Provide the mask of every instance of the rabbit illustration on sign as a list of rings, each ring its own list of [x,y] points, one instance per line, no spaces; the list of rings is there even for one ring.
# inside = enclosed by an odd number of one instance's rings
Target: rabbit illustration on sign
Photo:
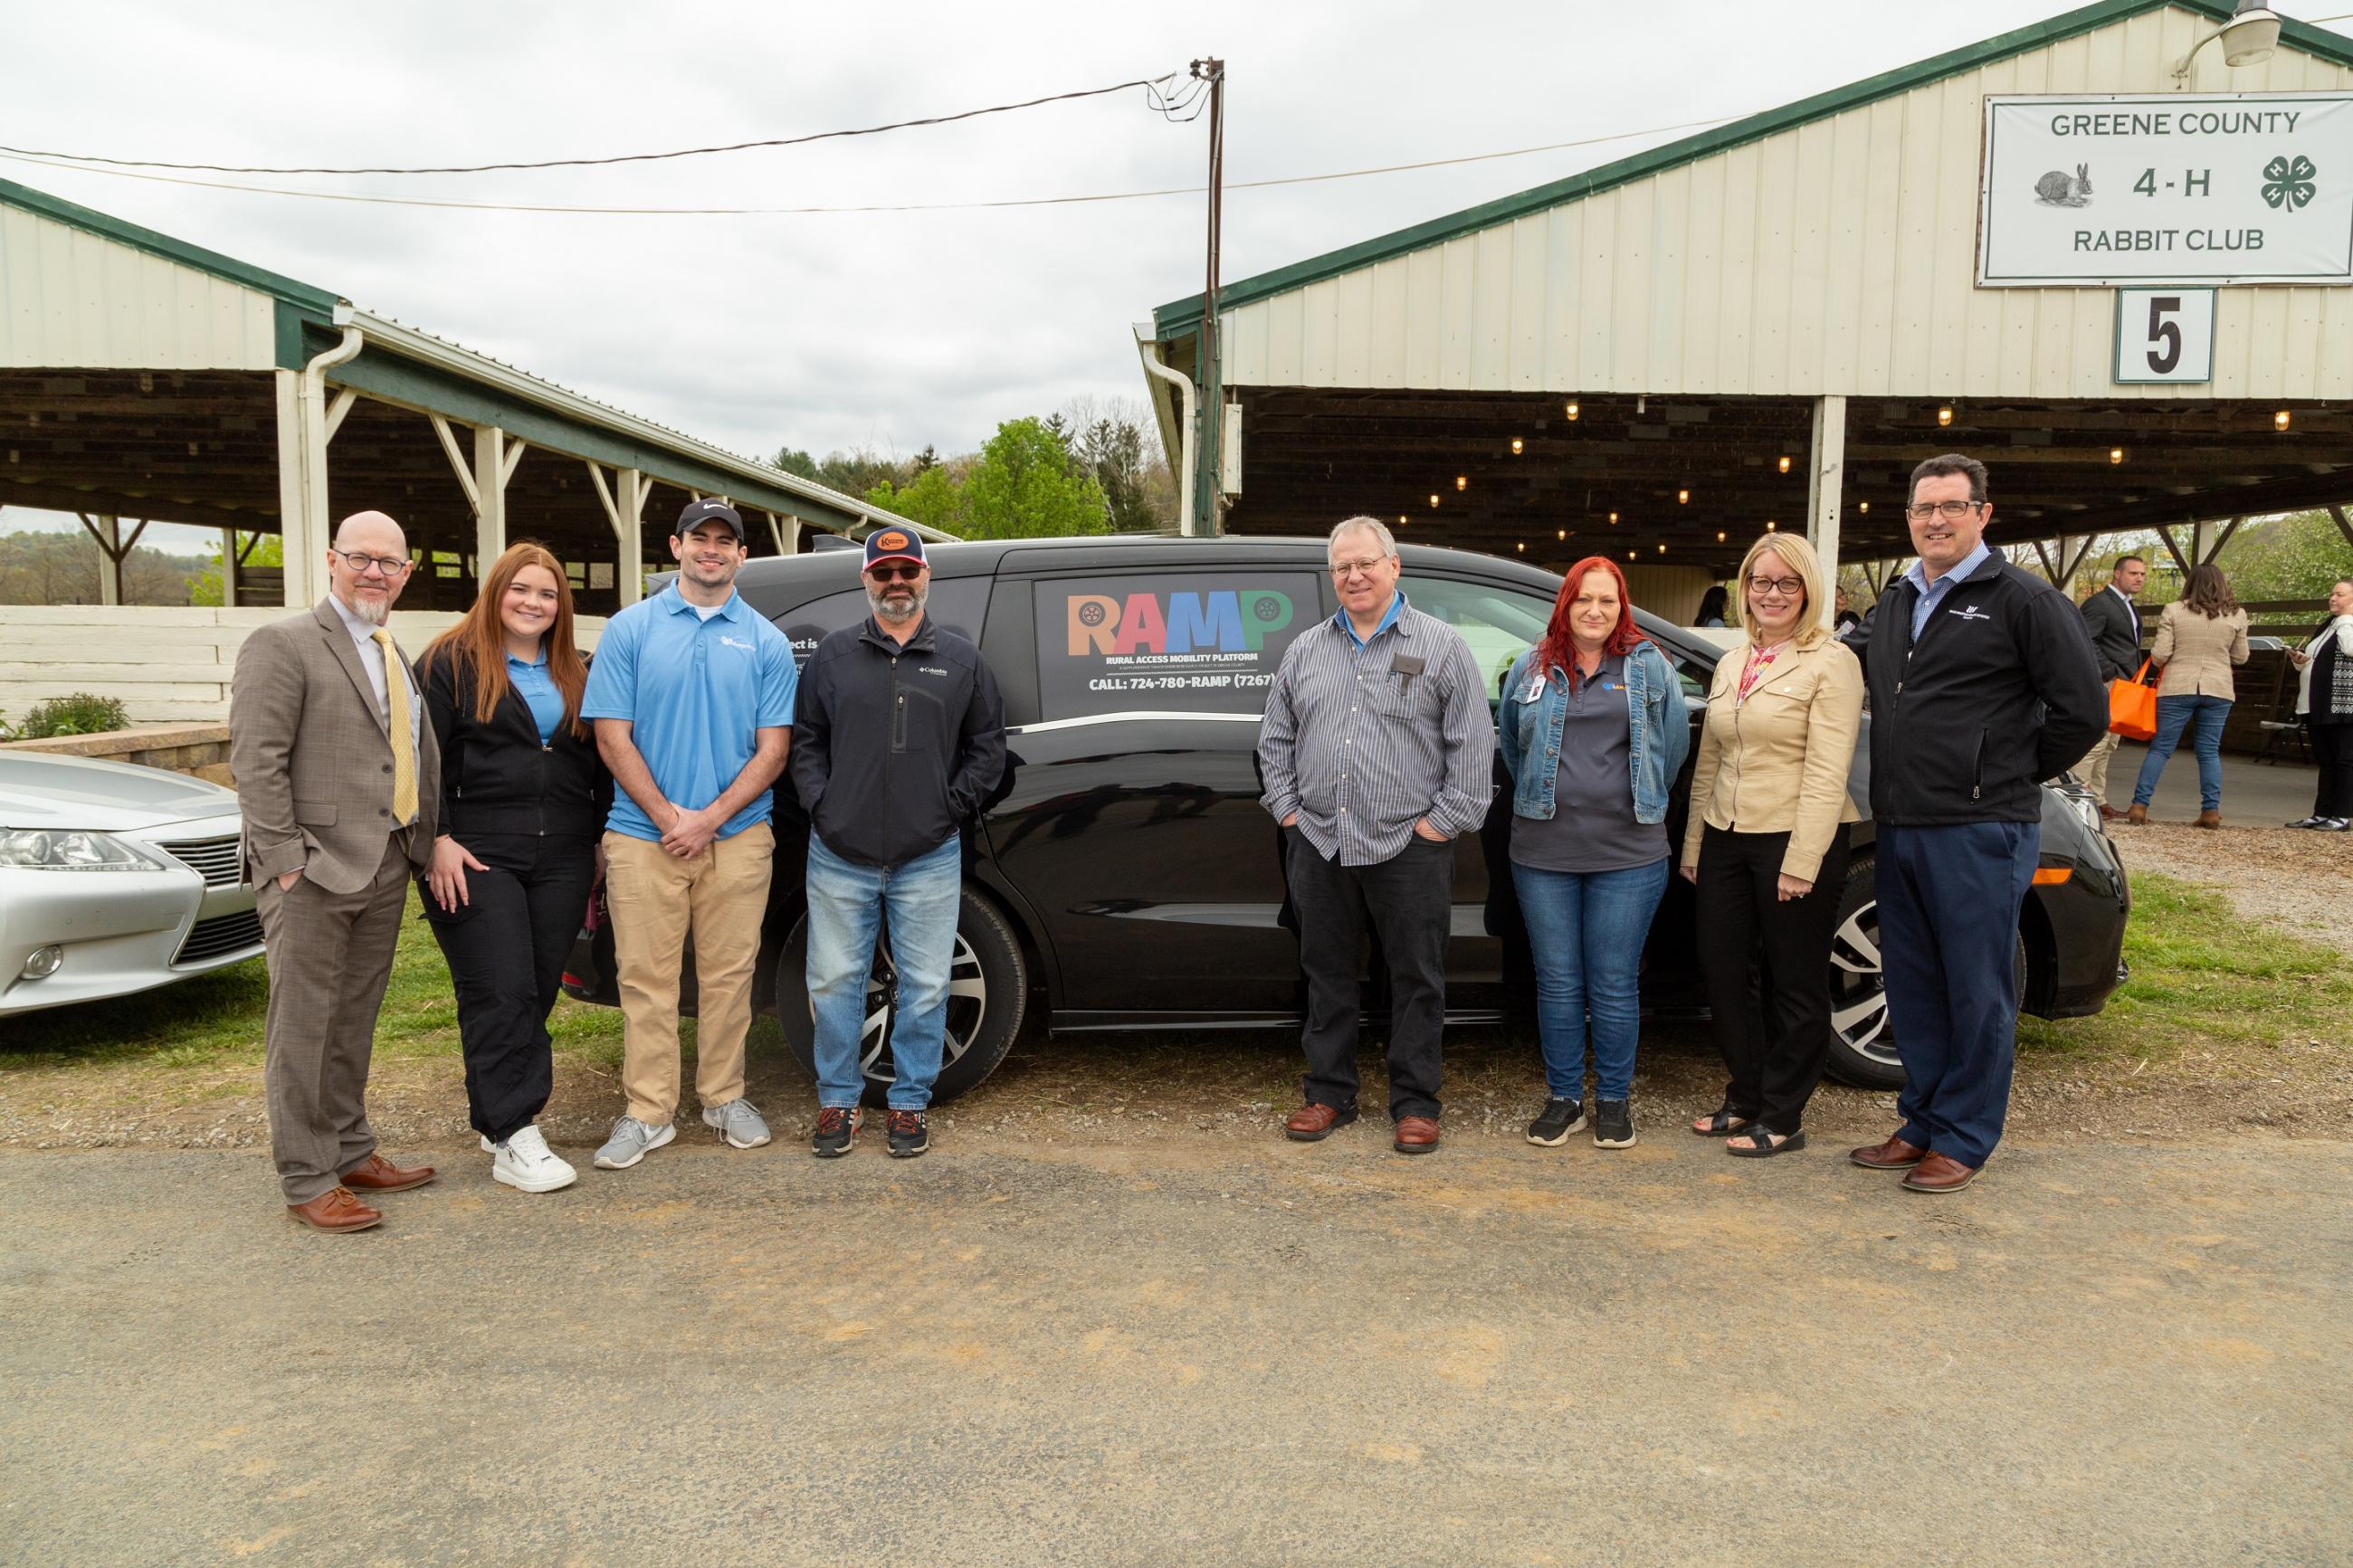
[[[2052,171],[2041,176],[2035,185],[2037,199],[2042,205],[2072,207],[2081,207],[2088,205],[2092,191],[2087,164],[2079,163],[2075,174],[2071,176],[2062,171]]]

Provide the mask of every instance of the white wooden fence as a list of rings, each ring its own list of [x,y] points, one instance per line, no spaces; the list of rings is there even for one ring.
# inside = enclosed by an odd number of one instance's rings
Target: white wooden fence
[[[34,705],[51,698],[85,692],[121,700],[133,723],[227,720],[236,653],[251,630],[290,614],[282,608],[179,608],[84,605],[33,606],[0,605],[0,716],[19,722]],[[394,612],[391,624],[396,638],[413,658],[431,637],[459,618],[457,612]],[[584,648],[594,648],[603,618],[581,617],[575,627]]]

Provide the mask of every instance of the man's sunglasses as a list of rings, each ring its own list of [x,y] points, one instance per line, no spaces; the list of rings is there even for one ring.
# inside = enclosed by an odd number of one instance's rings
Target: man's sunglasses
[[[884,563],[866,569],[866,575],[879,583],[900,581],[913,583],[918,580],[924,570],[923,565],[909,563]]]

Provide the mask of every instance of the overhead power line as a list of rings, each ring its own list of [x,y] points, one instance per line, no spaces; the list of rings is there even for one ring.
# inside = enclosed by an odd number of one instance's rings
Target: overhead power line
[[[729,144],[620,155],[495,163],[470,165],[397,167],[309,167],[240,165],[119,158],[96,154],[0,146],[0,153],[129,169],[158,169],[202,173],[282,175],[440,175],[602,166],[681,159],[760,149],[778,148],[944,124],[1144,88],[1156,110],[1181,118],[1195,96],[1182,89],[1173,97],[1162,89],[1182,73],[1172,72],[1150,79],[1139,79],[1110,86],[1056,94],[1021,101],[868,127],[808,133],[793,137],[750,141]]]
[[[580,216],[815,216],[983,210],[1103,203],[1202,194],[1207,186],[1196,185],[1105,193],[966,202],[871,204],[848,205],[661,207],[550,205],[480,202],[265,186],[54,162],[42,156],[0,150],[0,157],[72,172],[243,193],[375,205],[477,211]],[[1524,148],[1320,174],[1226,182],[1228,190],[1266,188],[1336,181],[1513,158],[1694,130],[1725,123],[1741,116],[1728,115],[1664,126],[1621,132]]]

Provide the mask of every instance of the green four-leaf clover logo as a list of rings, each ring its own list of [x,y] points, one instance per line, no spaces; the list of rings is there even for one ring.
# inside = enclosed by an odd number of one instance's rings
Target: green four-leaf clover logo
[[[2315,195],[2316,167],[2306,156],[2278,155],[2270,160],[2263,171],[2263,197],[2271,207],[2292,212],[2311,202]]]

